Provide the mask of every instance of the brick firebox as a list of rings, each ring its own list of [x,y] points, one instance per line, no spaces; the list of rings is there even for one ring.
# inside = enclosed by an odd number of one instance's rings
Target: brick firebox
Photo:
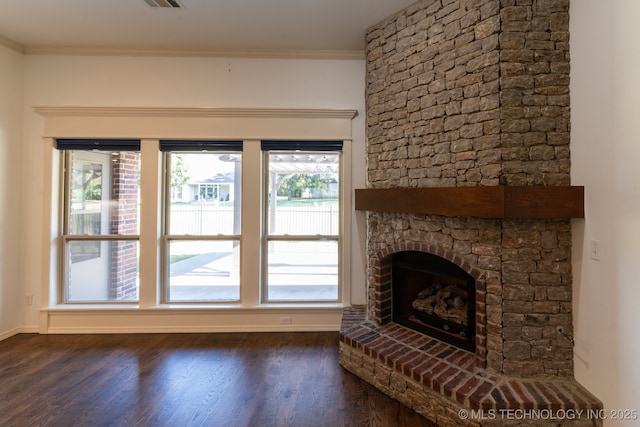
[[[392,322],[392,308],[393,304],[392,297],[392,255],[406,251],[424,252],[430,254],[436,255],[447,260],[460,267],[475,279],[475,339],[475,357],[467,359],[475,361],[476,367],[486,368],[486,286],[482,278],[482,272],[471,266],[456,254],[433,245],[407,242],[390,246],[387,250],[379,252],[373,261],[373,274],[375,279],[372,298],[373,306],[370,318],[375,325],[386,325]]]
[[[345,310],[341,333],[340,364],[441,426],[539,426],[601,426],[597,413],[602,404],[573,379],[571,235],[571,216],[539,218],[367,210],[367,306]],[[526,187],[570,186],[569,0],[421,0],[369,29],[366,48],[367,189]],[[441,256],[462,268],[476,279],[476,352],[465,351],[386,320],[390,255],[401,250],[422,251]],[[524,414],[539,417],[525,421],[510,411],[550,411]],[[493,411],[461,416],[467,410]]]

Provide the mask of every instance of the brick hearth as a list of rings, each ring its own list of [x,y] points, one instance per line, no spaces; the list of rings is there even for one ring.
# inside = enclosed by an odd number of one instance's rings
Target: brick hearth
[[[528,411],[523,413],[532,417],[548,410],[552,417],[565,422],[561,425],[574,425],[595,426],[601,425],[600,420],[587,417],[602,408],[602,404],[574,380],[563,378],[550,379],[510,377],[488,373],[477,367],[475,355],[394,323],[378,326],[366,321],[366,310],[362,307],[345,309],[341,329],[340,360],[344,367],[440,426],[455,425],[480,426],[509,425],[508,414],[518,414],[517,410]],[[459,411],[482,410],[488,419],[490,414],[505,415],[494,420],[461,419]],[[563,420],[568,410],[583,411],[578,424],[571,420]],[[529,426],[537,425],[532,419]]]

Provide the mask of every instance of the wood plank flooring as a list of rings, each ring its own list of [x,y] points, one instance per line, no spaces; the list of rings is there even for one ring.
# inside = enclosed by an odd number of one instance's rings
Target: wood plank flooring
[[[21,334],[0,342],[0,426],[176,426],[180,427],[203,426],[328,426],[433,426],[427,420],[340,367],[338,363],[338,333],[315,333],[136,334],[114,335],[49,335]]]

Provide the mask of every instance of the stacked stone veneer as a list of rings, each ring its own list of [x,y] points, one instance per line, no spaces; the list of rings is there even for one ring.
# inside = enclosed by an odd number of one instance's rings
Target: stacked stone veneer
[[[570,185],[569,24],[569,0],[422,0],[368,30],[367,38],[367,179],[369,188],[523,185]],[[461,266],[476,278],[478,302],[484,303],[476,316],[476,367],[491,375],[573,380],[572,312],[571,231],[570,220],[521,219],[509,220],[372,212],[367,212],[367,249],[368,255],[366,325],[385,328],[384,299],[391,295],[385,283],[390,255],[402,248],[417,248],[441,255]],[[360,371],[351,351],[359,348],[367,359],[367,347],[343,330],[343,366]],[[567,336],[557,333],[560,326]],[[375,384],[374,374],[368,380]]]

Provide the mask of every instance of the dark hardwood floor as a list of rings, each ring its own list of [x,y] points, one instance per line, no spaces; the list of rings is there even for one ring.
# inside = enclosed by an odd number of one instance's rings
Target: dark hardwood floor
[[[340,367],[338,363],[338,333],[226,333],[219,334],[44,335],[21,334],[0,342],[0,426],[177,426],[181,427],[206,426],[432,426],[425,419]]]

